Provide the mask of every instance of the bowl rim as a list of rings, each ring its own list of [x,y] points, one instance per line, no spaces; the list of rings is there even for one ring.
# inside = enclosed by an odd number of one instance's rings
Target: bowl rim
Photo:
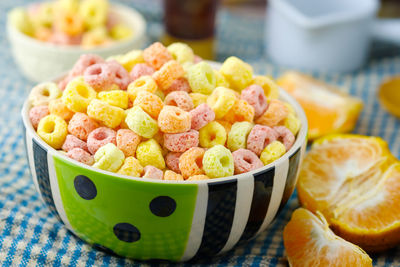
[[[21,32],[15,28],[9,20],[9,16],[7,19],[6,27],[9,34],[15,35],[20,41],[25,42],[31,46],[41,49],[53,50],[53,52],[66,53],[79,53],[94,54],[107,52],[111,52],[129,44],[138,42],[145,37],[146,30],[147,24],[144,18],[137,10],[126,5],[121,4],[112,2],[111,5],[110,12],[114,12],[119,15],[123,13],[129,14],[129,17],[133,20],[135,20],[135,25],[129,23],[129,27],[134,30],[133,36],[128,39],[114,42],[109,45],[96,47],[87,49],[84,48],[80,45],[62,45],[54,44],[47,42],[40,41]],[[21,6],[25,8],[29,5]],[[46,3],[44,2],[38,2],[41,3]]]
[[[187,181],[179,181],[159,180],[147,178],[129,176],[116,173],[96,168],[74,160],[68,157],[63,153],[53,148],[46,143],[38,136],[29,119],[29,110],[31,106],[28,97],[25,99],[21,112],[22,120],[25,127],[25,131],[29,132],[29,136],[33,137],[37,143],[47,150],[47,153],[51,153],[52,156],[56,155],[71,164],[87,169],[91,171],[100,173],[104,175],[112,176],[116,179],[132,180],[137,181],[157,183],[168,184],[177,184],[184,185],[216,183],[225,183],[230,182],[241,177],[243,177],[266,171],[287,160],[299,150],[301,150],[302,146],[307,142],[308,122],[304,110],[300,105],[291,95],[281,88],[279,86],[279,98],[292,105],[297,115],[301,122],[301,126],[294,144],[284,155],[269,164],[257,169],[244,173],[225,177],[208,179],[207,180]],[[208,63],[214,68],[220,68],[221,63],[213,61],[205,61]],[[52,80],[57,82],[57,79]],[[61,79],[63,75],[58,78]]]

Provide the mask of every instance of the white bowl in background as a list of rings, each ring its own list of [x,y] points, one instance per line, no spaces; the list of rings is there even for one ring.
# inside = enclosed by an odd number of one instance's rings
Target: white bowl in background
[[[110,12],[115,13],[121,21],[133,29],[133,36],[129,39],[115,42],[107,46],[90,49],[85,49],[80,46],[67,46],[57,45],[40,41],[30,37],[20,32],[8,20],[7,25],[8,36],[11,46],[13,55],[16,62],[25,76],[35,82],[41,82],[52,78],[70,69],[77,60],[83,54],[96,54],[104,58],[114,55],[128,52],[133,49],[138,49],[142,48],[146,40],[146,23],[142,15],[135,10],[127,6],[118,4],[111,4]]]

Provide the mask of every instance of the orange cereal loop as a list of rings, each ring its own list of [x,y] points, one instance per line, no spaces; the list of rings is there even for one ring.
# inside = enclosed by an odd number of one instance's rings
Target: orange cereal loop
[[[277,125],[288,116],[289,112],[288,108],[285,105],[282,101],[275,99],[271,99],[269,103],[268,107],[264,114],[259,117],[255,122],[258,124],[266,125],[267,126],[272,127]]]
[[[147,91],[151,93],[155,93],[158,88],[157,84],[156,83],[152,77],[150,76],[144,75],[146,76],[142,76],[131,83],[128,86],[127,90],[130,102],[133,104],[133,103],[137,96],[138,92],[143,91]]]
[[[117,132],[116,139],[117,147],[124,153],[125,157],[135,156],[135,153],[138,146],[141,141],[141,137],[134,132],[128,129],[119,129]]]
[[[181,65],[176,61],[175,60],[171,60],[165,64],[157,71],[152,76],[158,85],[162,90],[168,90],[175,80],[183,76],[184,76],[185,72]]]
[[[193,147],[188,150],[181,155],[179,159],[179,168],[184,178],[186,179],[191,176],[204,174],[203,166],[202,162],[205,151],[205,149],[198,147]]]
[[[179,174],[174,172],[175,171],[168,170],[166,171],[165,171],[164,175],[163,180],[178,181],[184,181],[183,176]]]
[[[191,176],[187,179],[185,180],[188,181],[193,181],[206,180],[211,179],[206,175],[193,175],[195,176]]]
[[[165,63],[173,59],[172,55],[169,52],[166,47],[159,42],[155,42],[150,46],[143,51],[143,58],[146,63],[151,66],[155,69],[157,70],[161,68]]]
[[[139,106],[147,113],[153,118],[156,119],[158,118],[159,114],[162,109],[164,105],[162,100],[156,95],[147,91],[139,91],[133,104],[135,106]]]
[[[223,126],[225,129],[227,134],[228,133],[229,133],[231,129],[232,125],[232,123],[224,120],[216,120],[216,122],[217,122]]]
[[[53,114],[58,116],[62,118],[67,121],[69,121],[72,117],[74,114],[74,112],[69,109],[68,108],[63,102],[61,98],[56,98],[58,99],[51,100],[49,103],[48,107],[50,114]]]
[[[222,118],[223,120],[232,124],[236,122],[240,122],[244,121],[253,122],[254,118],[255,112],[254,108],[246,101],[242,99],[238,99],[235,103],[230,112],[229,112]]]
[[[191,126],[191,117],[190,113],[183,110],[177,107],[173,106],[164,106],[159,115],[158,120],[158,125],[160,130],[165,133],[181,133],[190,130]]]

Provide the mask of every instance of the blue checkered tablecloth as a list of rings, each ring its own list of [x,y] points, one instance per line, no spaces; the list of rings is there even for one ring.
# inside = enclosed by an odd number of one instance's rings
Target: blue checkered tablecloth
[[[24,151],[20,121],[20,109],[23,101],[33,84],[26,80],[19,72],[12,59],[5,33],[6,12],[12,7],[32,2],[27,0],[0,0],[0,90],[0,261],[1,266],[57,266],[61,265],[80,266],[91,266],[108,265],[117,266],[141,264],[156,265],[160,263],[144,263],[108,255],[91,247],[71,234],[50,212],[48,208],[40,201],[32,183]],[[395,156],[400,157],[400,121],[383,110],[377,101],[376,88],[384,78],[400,73],[400,48],[380,43],[374,44],[368,65],[356,72],[343,75],[316,73],[311,74],[326,81],[344,87],[346,91],[363,99],[365,104],[363,112],[354,131],[361,134],[382,136],[389,144]],[[267,59],[258,57],[263,54],[263,18],[238,12],[234,10],[222,9],[218,16],[218,43],[217,56],[220,61],[230,55],[236,55],[252,63],[258,72],[276,77],[285,69],[270,64]],[[294,195],[281,214],[261,236],[247,244],[218,257],[190,264],[207,265],[230,265],[287,266],[282,238],[282,231],[292,212],[299,205]],[[157,1],[141,0],[125,0],[124,3],[139,9],[149,22],[148,33],[152,41],[162,33],[161,8]],[[396,248],[383,254],[372,255],[376,266],[400,266],[400,248]]]

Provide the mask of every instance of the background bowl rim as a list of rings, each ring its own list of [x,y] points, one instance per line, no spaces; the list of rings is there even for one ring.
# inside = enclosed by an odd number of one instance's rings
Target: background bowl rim
[[[54,52],[67,53],[92,54],[108,52],[119,49],[129,44],[137,42],[144,38],[145,38],[145,34],[147,25],[146,21],[143,16],[135,9],[123,4],[117,3],[112,2],[110,10],[120,15],[122,13],[129,13],[130,18],[136,21],[135,25],[131,24],[128,26],[135,31],[131,38],[125,40],[117,41],[106,46],[102,46],[86,49],[79,45],[60,45],[54,44],[47,42],[40,41],[21,32],[13,26],[8,17],[7,20],[6,27],[9,34],[14,34],[21,42],[25,42],[29,45],[39,49],[44,49],[51,50]],[[25,8],[28,6],[21,6]]]
[[[111,176],[116,179],[131,180],[142,182],[147,182],[163,184],[170,184],[189,185],[198,184],[221,183],[228,183],[243,176],[251,175],[269,170],[287,160],[299,150],[301,150],[302,146],[307,142],[308,122],[304,110],[296,100],[287,92],[279,87],[279,98],[292,105],[297,115],[301,122],[301,126],[294,144],[284,155],[269,164],[255,170],[241,174],[218,178],[214,178],[206,180],[190,181],[177,181],[159,180],[147,178],[129,176],[103,170],[79,162],[68,157],[63,153],[53,148],[42,140],[37,134],[29,120],[29,109],[31,106],[27,97],[23,104],[21,112],[22,120],[26,131],[29,132],[29,136],[32,136],[38,144],[44,148],[52,156],[56,155],[58,157],[74,165],[105,175]],[[220,68],[221,63],[213,61],[205,61],[208,63],[214,68]],[[53,81],[57,81],[57,79],[53,79]],[[63,75],[58,78],[61,79]]]

